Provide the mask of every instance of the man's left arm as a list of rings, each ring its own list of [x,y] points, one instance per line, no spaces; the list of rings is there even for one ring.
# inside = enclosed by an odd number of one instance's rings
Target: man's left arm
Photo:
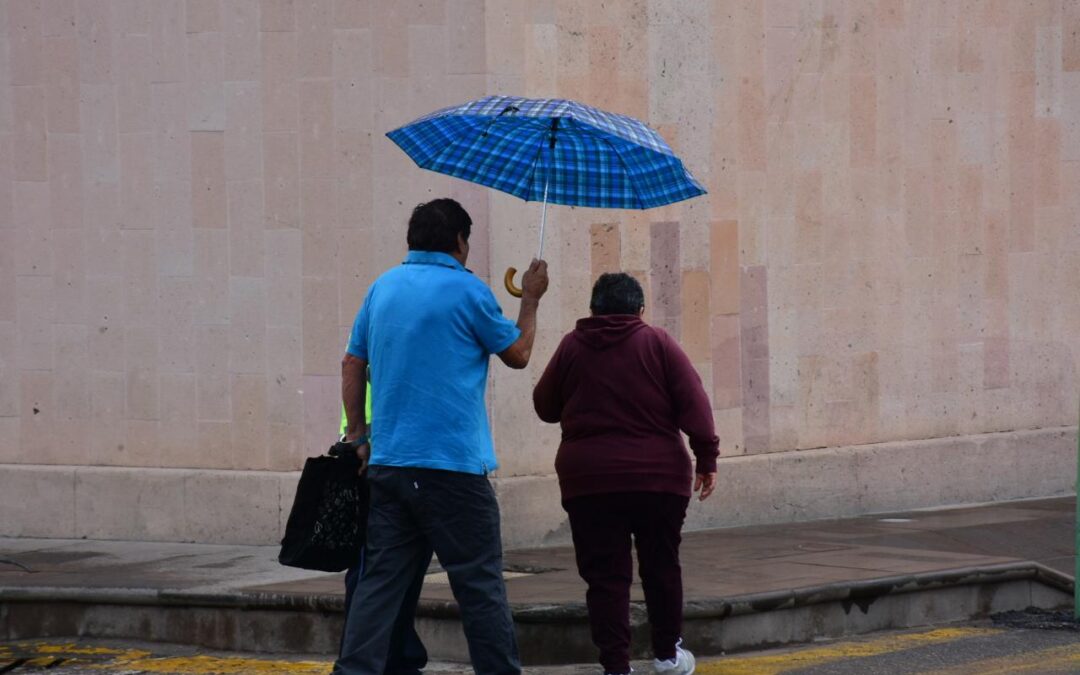
[[[347,352],[342,362],[342,398],[347,420],[345,441],[353,444],[360,467],[361,472],[365,470],[370,456],[370,444],[368,440],[368,428],[365,415],[368,361]]]

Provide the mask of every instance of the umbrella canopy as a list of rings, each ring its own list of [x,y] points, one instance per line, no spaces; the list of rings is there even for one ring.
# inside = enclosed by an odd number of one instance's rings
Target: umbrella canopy
[[[529,201],[602,208],[645,209],[670,204],[706,193],[703,188],[690,174],[661,137],[639,120],[567,100],[492,96],[435,112],[386,134],[421,167],[500,190]]]

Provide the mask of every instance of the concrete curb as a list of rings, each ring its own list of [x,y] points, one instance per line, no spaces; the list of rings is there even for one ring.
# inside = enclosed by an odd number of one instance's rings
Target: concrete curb
[[[1053,608],[1071,601],[1071,579],[1033,562],[1019,562],[833,584],[687,602],[683,635],[700,655],[720,654],[890,629],[969,620],[998,612],[1035,606]],[[196,590],[108,588],[89,589],[39,586],[35,588],[0,587],[0,626],[8,640],[82,635],[173,642],[232,651],[335,654],[343,622],[341,595]],[[529,666],[590,662],[595,657],[584,602],[568,603],[520,603],[512,607],[523,663]],[[429,600],[419,603],[416,626],[434,659],[457,662],[469,661],[456,604],[448,600]],[[630,607],[634,658],[644,658],[650,652],[645,604],[636,602]]]
[[[890,595],[960,586],[1030,580],[1072,594],[1074,581],[1066,575],[1034,562],[1017,562],[983,566],[973,566],[920,574],[891,576],[865,580],[827,584],[723,598],[686,601],[684,616],[687,620],[716,619],[836,602],[860,605],[869,599]],[[0,587],[0,603],[26,603],[59,602],[85,604],[254,609],[284,611],[343,612],[344,601],[341,595],[304,595],[269,593],[219,592],[109,588],[34,587]],[[511,609],[515,621],[522,623],[545,623],[586,620],[587,612],[585,602],[561,604],[514,604]],[[460,613],[456,602],[420,599],[417,616],[438,619],[459,619]]]

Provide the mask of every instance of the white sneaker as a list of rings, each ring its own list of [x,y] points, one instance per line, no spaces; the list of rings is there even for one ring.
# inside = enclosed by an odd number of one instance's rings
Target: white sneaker
[[[676,645],[676,654],[675,658],[668,660],[664,660],[654,659],[654,671],[657,673],[669,673],[673,675],[689,675],[695,672],[695,659],[692,653],[688,650],[682,648],[682,639],[680,638]]]

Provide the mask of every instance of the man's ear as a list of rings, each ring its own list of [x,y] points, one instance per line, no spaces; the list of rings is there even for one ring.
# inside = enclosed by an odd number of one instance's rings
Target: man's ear
[[[468,241],[464,238],[460,231],[457,235],[458,252],[462,254],[467,253],[469,249],[469,245]]]

